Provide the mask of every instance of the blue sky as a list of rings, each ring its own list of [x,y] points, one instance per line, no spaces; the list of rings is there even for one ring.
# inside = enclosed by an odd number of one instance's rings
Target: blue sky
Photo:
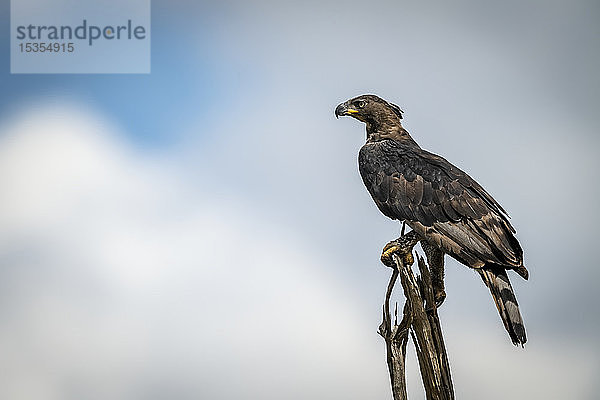
[[[0,397],[17,399],[112,398],[214,398],[389,398],[382,342],[376,332],[388,271],[378,263],[380,248],[400,233],[400,225],[379,214],[358,176],[356,155],[364,140],[364,127],[353,120],[333,118],[335,105],[360,93],[375,93],[403,107],[405,127],[422,147],[442,155],[472,175],[510,212],[532,278],[527,282],[511,276],[521,306],[530,339],[524,352],[511,346],[485,287],[475,273],[448,259],[446,302],[441,310],[458,398],[592,398],[598,391],[599,351],[597,333],[600,323],[595,305],[597,204],[600,85],[599,6],[593,2],[532,1],[528,2],[310,2],[231,1],[215,4],[184,1],[152,2],[152,73],[148,75],[9,75],[8,34],[0,37],[0,192],[0,293],[0,369],[8,371],[0,381]],[[420,386],[414,363],[409,381],[411,393],[418,397]],[[0,19],[8,33],[8,4],[1,5]],[[499,374],[511,385],[489,392]]]
[[[197,12],[195,16],[170,11],[156,2],[152,20],[152,74],[13,74],[9,74],[9,35],[3,35],[1,45],[3,52],[2,85],[5,89],[0,106],[6,114],[20,104],[46,97],[50,99],[58,97],[81,101],[99,109],[127,128],[127,132],[136,143],[143,146],[159,146],[171,144],[180,139],[177,133],[184,129],[186,120],[192,115],[209,120],[211,113],[220,108],[224,93],[233,91],[236,73],[235,66],[228,65],[226,61],[218,58],[218,50],[211,39],[210,27],[201,20],[210,17]],[[8,4],[2,4],[5,9],[2,13],[3,25],[8,27]]]

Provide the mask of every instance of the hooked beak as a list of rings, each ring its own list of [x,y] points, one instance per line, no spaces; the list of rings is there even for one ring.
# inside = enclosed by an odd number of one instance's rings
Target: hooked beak
[[[335,115],[337,119],[341,116],[351,115],[359,112],[355,109],[350,106],[346,102],[337,106],[335,110]]]

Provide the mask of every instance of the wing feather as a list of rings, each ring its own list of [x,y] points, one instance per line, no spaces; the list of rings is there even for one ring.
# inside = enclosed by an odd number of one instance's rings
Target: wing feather
[[[386,215],[392,218],[405,221],[412,227],[447,252],[474,267],[479,267],[487,262],[517,267],[522,266],[522,250],[513,235],[514,231],[504,210],[482,187],[467,174],[440,157],[414,146],[407,146],[391,140],[382,140],[377,142],[368,143],[362,147],[359,156],[359,168],[364,182],[380,210]]]

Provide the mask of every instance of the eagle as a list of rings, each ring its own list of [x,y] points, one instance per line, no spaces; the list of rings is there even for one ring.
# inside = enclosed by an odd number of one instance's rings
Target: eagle
[[[527,281],[529,273],[523,263],[523,250],[515,236],[516,231],[510,223],[508,214],[496,200],[478,183],[466,173],[442,157],[421,148],[403,127],[401,123],[403,112],[397,105],[390,103],[375,95],[361,95],[338,105],[335,110],[335,117],[350,116],[366,124],[366,142],[359,151],[358,161],[360,174],[366,187],[380,211],[387,217],[404,222],[416,233],[432,267],[432,280],[437,304],[441,305],[445,297],[443,260],[445,253],[478,272],[490,291],[501,318],[513,344],[523,346],[527,339],[524,324],[514,292],[506,272],[511,269]]]

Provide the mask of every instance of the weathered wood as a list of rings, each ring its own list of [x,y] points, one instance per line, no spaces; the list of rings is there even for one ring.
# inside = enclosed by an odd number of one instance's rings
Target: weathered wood
[[[406,317],[410,318],[410,315],[404,317],[400,325],[397,322],[397,309],[395,313],[394,323],[392,325],[392,318],[390,312],[390,301],[391,295],[399,274],[398,270],[394,270],[388,284],[383,309],[383,321],[379,328],[379,333],[384,339],[386,344],[387,360],[388,368],[392,390],[394,400],[407,400],[405,373],[405,367],[406,345],[408,341],[409,323],[405,322]]]
[[[387,265],[394,264],[393,272],[387,287],[383,310],[383,321],[379,328],[380,335],[384,338],[386,345],[388,367],[394,400],[406,400],[407,396],[405,372],[406,351],[409,333],[412,338],[416,351],[427,400],[454,400],[454,394],[449,365],[434,297],[431,274],[426,262],[421,256],[417,257],[420,276],[414,276],[411,266],[412,262],[411,252],[415,244],[413,231],[394,242],[396,250],[392,255],[386,254],[381,258]],[[390,309],[391,294],[399,276],[406,300],[401,321],[398,325],[396,309],[393,324]]]
[[[439,370],[439,380],[441,399],[454,399],[454,391],[450,372],[450,368],[438,314],[435,300],[431,273],[423,257],[418,256],[418,265],[420,272],[420,287],[422,287],[421,293],[425,294],[426,314],[431,328],[432,337],[436,359],[437,370]]]

